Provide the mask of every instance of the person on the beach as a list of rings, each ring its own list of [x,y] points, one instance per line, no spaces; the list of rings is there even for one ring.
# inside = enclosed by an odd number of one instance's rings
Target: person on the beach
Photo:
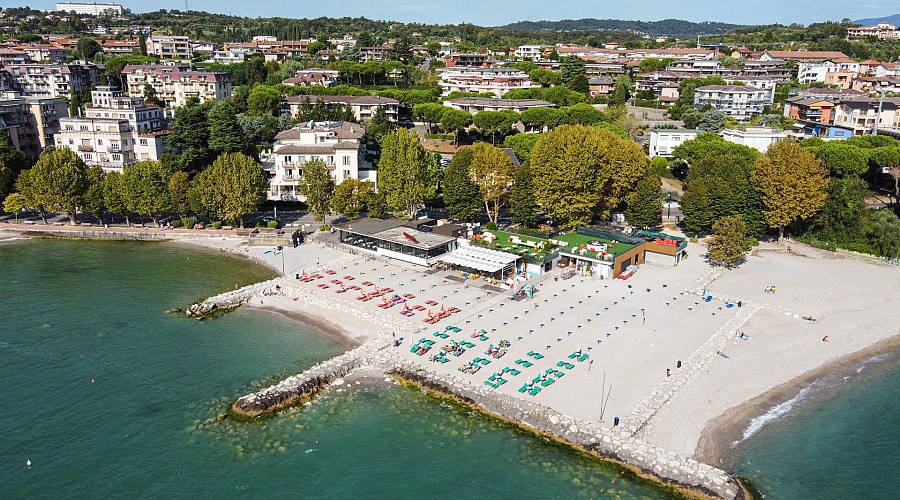
[[[666,370],[666,375],[667,377],[671,376],[671,370],[669,369]]]
[[[827,335],[822,338],[823,343],[824,342],[828,342],[829,337]]]

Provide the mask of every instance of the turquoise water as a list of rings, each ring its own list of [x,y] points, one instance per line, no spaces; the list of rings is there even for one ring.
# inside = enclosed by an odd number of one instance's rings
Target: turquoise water
[[[866,364],[860,372],[851,374],[848,378],[814,384],[799,400],[794,402],[790,412],[764,427],[736,449],[735,464],[736,472],[751,481],[767,499],[898,499],[897,477],[900,464],[900,355],[894,353],[881,356]]]
[[[668,493],[650,483],[622,475],[619,467],[587,459],[578,453],[408,388],[377,387],[341,394],[333,392],[310,407],[246,423],[215,419],[234,398],[339,353],[341,348],[314,331],[273,314],[240,310],[214,321],[199,322],[166,312],[169,308],[271,276],[267,270],[244,260],[169,244],[36,240],[0,243],[0,372],[3,378],[3,403],[0,408],[0,495],[6,497],[230,497],[415,498],[428,497],[565,498],[664,498]]]

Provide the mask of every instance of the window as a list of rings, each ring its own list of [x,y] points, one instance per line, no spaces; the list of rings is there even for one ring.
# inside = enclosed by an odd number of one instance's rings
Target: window
[[[147,140],[148,139],[140,139],[140,145],[142,146],[146,146],[148,145]]]
[[[285,169],[285,178],[292,178],[293,176],[293,170],[291,169]]]
[[[113,154],[112,156],[112,160],[115,161],[121,161],[121,155],[119,154]]]
[[[351,174],[351,172],[348,168],[347,170],[344,170],[343,173],[344,178],[349,178]]]
[[[102,139],[98,139],[97,142],[98,145],[103,145],[103,141]]]
[[[298,156],[298,161],[297,159],[298,164],[302,165],[305,164],[306,160],[306,157],[304,156]]]
[[[326,164],[329,165],[334,165],[334,156],[327,156],[327,159]]]
[[[345,166],[349,166],[350,164],[350,157],[348,156],[343,156],[343,163],[341,163]]]
[[[681,137],[679,136],[672,136],[672,141],[675,142],[679,142],[681,141]]]
[[[284,159],[284,163],[286,164],[290,164],[292,161],[292,157],[290,156],[285,156]]]

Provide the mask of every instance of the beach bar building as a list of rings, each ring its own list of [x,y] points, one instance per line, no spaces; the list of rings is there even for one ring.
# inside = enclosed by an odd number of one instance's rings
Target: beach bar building
[[[436,263],[440,257],[458,247],[457,238],[418,230],[421,221],[405,221],[397,219],[384,219],[362,218],[336,227],[339,233],[339,241],[367,252],[423,266],[430,266]]]
[[[560,260],[559,266],[573,269],[583,273],[592,273],[604,278],[616,278],[633,266],[637,266],[646,262],[664,265],[676,265],[683,258],[687,243],[683,238],[668,235],[664,233],[658,233],[641,231],[631,236],[582,226],[578,226],[575,232],[556,236],[551,240],[559,246]]]
[[[464,278],[471,278],[482,277],[499,283],[515,274],[517,268],[517,264],[520,259],[518,255],[505,252],[477,246],[463,246],[441,257],[439,261],[460,272]]]
[[[476,236],[470,244],[482,246],[515,255],[519,257],[516,272],[535,276],[539,276],[554,269],[559,261],[560,256],[556,246],[546,239],[510,232],[509,231],[486,231]]]

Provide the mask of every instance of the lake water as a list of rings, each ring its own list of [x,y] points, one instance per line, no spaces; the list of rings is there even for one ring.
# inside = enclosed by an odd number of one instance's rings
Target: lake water
[[[0,419],[0,494],[5,498],[36,497],[224,497],[421,498],[594,498],[609,495],[620,498],[667,498],[672,493],[579,453],[414,390],[400,387],[373,387],[345,394],[331,393],[308,408],[291,410],[251,422],[215,421],[235,398],[339,353],[341,348],[317,332],[273,314],[240,310],[217,320],[200,322],[166,311],[223,291],[271,277],[271,272],[254,263],[223,254],[163,243],[31,240],[0,243],[0,370],[4,385]]]

